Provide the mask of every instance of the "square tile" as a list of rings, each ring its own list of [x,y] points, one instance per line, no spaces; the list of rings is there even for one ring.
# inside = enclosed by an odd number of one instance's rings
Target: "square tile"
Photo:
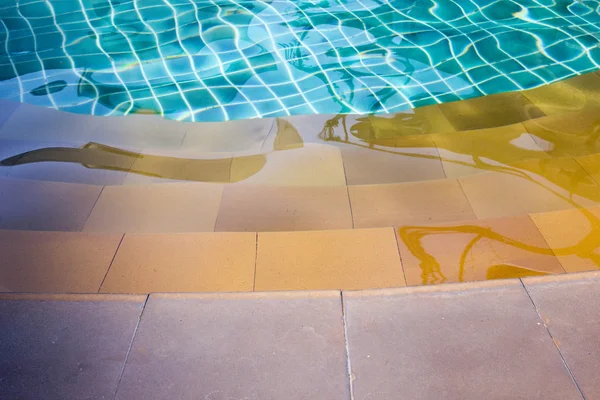
[[[537,144],[522,124],[518,123],[511,125],[494,128],[450,133],[441,135],[433,135],[433,140],[437,146],[446,177],[453,178],[480,173],[510,164],[530,159],[538,159],[549,158],[548,154]]]
[[[2,355],[0,362],[1,379],[0,390],[3,399],[108,399],[114,396],[146,296],[131,296],[39,295],[35,296],[13,295],[0,295],[0,351]]]
[[[598,313],[600,302],[598,294],[600,290],[600,276],[596,273],[589,273],[561,277],[549,282],[532,279],[523,281],[525,285],[547,327],[586,399],[593,399],[600,398],[600,388],[598,384],[597,372],[600,367],[600,340],[598,336],[600,329],[600,320]]]
[[[0,182],[0,229],[48,230],[65,231],[81,231],[103,187],[68,183],[18,180],[3,178]]]
[[[282,187],[238,185],[236,186],[227,186],[224,190],[215,229],[217,231],[253,231],[319,230],[328,229],[352,229],[352,219],[346,187]]]
[[[339,292],[325,293],[212,295],[151,295],[135,338],[116,397],[122,399],[313,399],[318,398],[340,400],[349,398],[344,339]]]
[[[13,101],[9,101],[2,99],[0,102],[0,130],[5,123],[16,110],[20,107],[21,103]]]
[[[592,109],[576,112],[572,112],[553,115],[525,122],[524,125],[533,138],[547,153],[553,157],[573,156],[574,157],[595,154],[600,152],[600,145],[596,139],[597,135],[600,130],[600,116],[596,107]]]
[[[352,207],[355,228],[380,227],[387,227],[404,224],[466,220],[475,218],[472,210],[457,180],[440,180],[409,183],[380,185],[349,186],[349,191]]]
[[[510,93],[501,93],[465,100],[441,104],[439,106],[446,117],[457,131],[490,128],[513,124],[524,121],[544,116],[545,114],[520,93],[516,92]]]
[[[328,231],[258,233],[258,250],[256,272],[256,290],[288,290],[357,289],[404,286],[405,284],[395,236],[392,228]]]
[[[2,231],[0,232],[0,253],[2,257],[0,261],[0,291],[23,292],[93,293],[97,293],[114,256],[121,239],[121,235],[103,235],[67,232]]]
[[[531,218],[567,272],[576,272],[600,269],[600,259],[598,253],[600,246],[600,208],[594,207],[589,209],[574,209],[544,213],[532,214]]]
[[[416,226],[403,226],[398,229],[398,241],[407,284],[411,285],[432,284],[513,278],[565,272],[560,263],[528,215],[501,219],[479,220],[448,224]]]
[[[524,96],[547,115],[551,115],[560,114],[571,111],[575,111],[597,107],[600,103],[598,100],[600,93],[600,76],[594,73],[588,73],[565,80],[522,92]]]
[[[107,293],[193,292],[252,291],[253,286],[256,254],[256,233],[196,233],[194,234],[147,235],[127,234],[124,239],[102,286],[101,291]]]
[[[440,161],[437,149],[432,140],[425,136],[419,136],[415,138],[403,138],[390,143],[390,147],[382,147],[372,148],[365,145],[354,146],[340,144],[347,181],[349,185],[393,183],[439,179],[445,178],[444,170]]]
[[[478,289],[464,285],[439,287],[435,290],[403,289],[366,292],[344,293],[344,305],[348,343],[352,373],[355,378],[353,385],[354,398],[358,400],[373,398],[382,400],[403,398],[417,400],[424,399],[481,399],[486,398],[507,399],[580,399],[579,393],[566,370],[558,352],[519,281],[503,281],[502,285],[485,286]]]
[[[93,232],[150,232],[155,233],[201,231],[213,231],[221,198],[223,187],[219,185],[192,183],[175,184],[168,184],[117,186],[111,186],[105,187],[87,221],[83,230]]]
[[[575,157],[575,161],[597,182],[600,182],[600,153],[596,154],[591,154],[583,156]]]
[[[459,178],[460,183],[474,211],[478,218],[490,218],[511,216],[537,212],[545,212],[578,207],[595,205],[600,199],[600,188],[594,180],[572,158],[530,160],[508,167],[498,168],[497,171]]]
[[[182,149],[206,152],[259,152],[269,133],[272,130],[275,123],[275,119],[262,119],[252,119],[217,122],[189,123],[187,127],[186,134],[181,147]]]

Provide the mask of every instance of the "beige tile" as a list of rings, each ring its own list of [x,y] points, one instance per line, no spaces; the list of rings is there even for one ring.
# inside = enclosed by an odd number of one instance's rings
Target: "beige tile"
[[[232,162],[232,181],[242,184],[284,186],[311,186],[315,187],[346,186],[344,167],[340,150],[336,147],[328,145],[307,144],[300,148],[281,151],[275,151],[265,155],[246,156],[254,159],[238,157]]]
[[[579,156],[593,154],[600,152],[600,145],[597,138],[600,133],[600,107],[596,107],[585,111],[572,112],[553,115],[525,122],[524,125],[533,138],[546,152],[553,157],[572,156]]]
[[[510,93],[500,93],[472,99],[441,104],[439,106],[446,117],[454,127],[458,131],[489,128],[509,125],[539,117],[544,116],[543,112],[535,106],[521,94],[516,92]]]
[[[121,240],[121,235],[104,235],[64,232],[0,231],[0,291],[28,292],[93,293],[97,292]]]
[[[330,229],[347,229],[352,228],[352,220],[346,187],[278,187],[242,185],[238,186],[227,186],[224,190],[215,231],[274,231]]]
[[[9,229],[68,231],[81,231],[102,189],[102,186],[96,186],[57,182],[46,182],[30,180],[24,180],[0,178],[0,229]]]
[[[146,232],[157,233],[170,232],[213,231],[223,188],[221,185],[191,183],[177,184],[169,184],[119,186],[105,187],[85,226],[84,231],[101,232]]]
[[[267,136],[273,127],[275,119],[249,119],[233,121],[217,122],[189,123],[181,148],[187,150],[194,150],[204,152],[231,152],[246,151],[259,152]]]
[[[431,181],[397,184],[349,186],[349,191],[352,207],[355,228],[380,227],[388,227],[401,224],[414,223],[424,223],[430,221],[440,222],[471,219],[475,217],[467,200],[460,186],[456,180],[437,180]]]
[[[600,246],[600,208],[595,207],[588,209],[574,209],[545,213],[531,214],[532,219],[547,242],[557,256],[562,265],[567,272],[576,272],[592,270],[600,268],[599,250]]]
[[[101,289],[104,293],[196,292],[251,291],[253,286],[256,251],[256,233],[196,233],[192,234],[148,235],[126,234]]]
[[[536,212],[544,212],[583,206],[595,205],[600,199],[600,189],[590,176],[572,159],[531,160],[508,167],[502,167],[493,172],[487,172],[482,174],[458,178],[478,218],[487,218],[513,216]]]
[[[444,171],[436,148],[431,139],[424,135],[416,137],[419,141],[411,141],[406,138],[400,143],[392,143],[390,147],[370,147],[363,145],[339,144],[342,154],[346,176],[349,185],[388,183],[395,183],[439,179],[445,178]]]
[[[594,73],[588,73],[583,75],[574,77],[566,80],[539,87],[531,90],[523,91],[523,95],[527,98],[547,115],[561,114],[565,112],[582,110],[588,108],[596,107],[600,105],[600,76]]]
[[[433,135],[433,140],[438,148],[446,176],[452,178],[484,172],[504,165],[530,159],[549,158],[548,154],[537,144],[522,124],[518,123],[501,127],[450,133],[441,135]]]
[[[458,223],[416,226],[403,226],[398,229],[399,248],[408,285],[435,284],[450,282],[463,282],[493,279],[515,278],[564,272],[561,265],[528,215],[498,219],[466,221]]]
[[[326,231],[259,233],[256,278],[256,290],[283,290],[360,289],[404,286],[405,284],[393,228],[376,229]]]

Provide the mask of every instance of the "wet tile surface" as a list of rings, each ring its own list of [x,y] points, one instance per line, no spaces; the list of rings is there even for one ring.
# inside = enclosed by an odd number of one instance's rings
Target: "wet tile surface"
[[[143,315],[117,394],[117,399],[224,399],[235,398],[298,399],[324,398],[340,400],[349,398],[341,308],[339,292],[293,294],[200,296],[196,295],[151,295]]]
[[[100,291],[107,293],[193,292],[252,291],[253,285],[256,254],[256,233],[198,233],[196,234],[149,235],[126,234]]]
[[[97,293],[115,254],[122,235],[102,235],[65,232],[0,231],[0,291],[19,292],[89,293]]]
[[[15,111],[19,108],[20,104],[21,103],[10,101],[9,101],[4,100],[0,101],[0,130],[6,122]]]
[[[220,185],[189,183],[174,184],[140,185],[105,187],[86,224],[84,230],[91,232],[149,232],[156,233],[198,231],[213,231],[223,189]]]
[[[600,105],[598,100],[600,93],[600,76],[593,73],[589,73],[549,85],[542,86],[531,90],[524,91],[523,95],[547,115],[553,115],[571,111],[576,111]]]
[[[539,312],[586,399],[593,399],[600,398],[600,389],[597,372],[600,367],[600,340],[597,333],[600,329],[600,318],[597,311],[600,306],[600,275],[596,273],[560,277],[550,282],[533,279],[525,280],[524,283]]]
[[[588,209],[576,209],[545,213],[532,214],[531,218],[559,260],[564,269],[568,272],[577,272],[595,270],[600,268],[600,260],[597,254],[600,247],[600,209],[595,207]]]
[[[258,251],[256,267],[256,291],[281,290],[356,289],[405,286],[405,284],[396,242],[392,228],[330,231],[258,233]]]
[[[215,231],[250,231],[254,232],[300,230],[345,229],[352,229],[352,220],[349,201],[346,187],[281,187],[240,185],[241,186],[229,186],[224,189]]]
[[[52,230],[63,231],[81,231],[103,187],[68,183],[17,180],[2,178],[0,182],[0,229]]]
[[[448,224],[413,226],[403,226],[398,228],[398,239],[407,285],[436,284],[451,282],[462,282],[523,277],[566,272],[528,215],[509,218],[467,221]]]
[[[274,127],[275,119],[252,119],[250,120],[237,120],[224,122],[189,124],[181,148],[188,150],[195,150],[205,152],[243,152],[248,151],[259,152],[269,133]]]
[[[145,296],[116,296],[108,297],[73,295],[29,297],[0,295],[0,351],[3,355],[0,359],[0,391],[2,399],[108,399],[114,396],[131,341],[145,300]]]
[[[395,291],[378,292],[378,296],[358,292],[343,294],[352,372],[354,376],[353,389],[355,399],[397,399],[400,393],[406,399],[481,399],[491,396],[495,398],[551,399],[581,399],[577,389],[564,366],[558,352],[519,281],[466,292],[450,289],[419,292]]]
[[[463,220],[476,218],[460,186],[456,180],[437,180],[411,183],[380,185],[348,186],[352,207],[355,228],[384,227],[406,224]]]

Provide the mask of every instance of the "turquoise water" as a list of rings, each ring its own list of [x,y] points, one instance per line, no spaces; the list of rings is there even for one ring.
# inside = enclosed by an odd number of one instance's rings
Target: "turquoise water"
[[[0,2],[0,97],[80,113],[99,115],[157,113],[167,118],[191,121],[210,121],[320,113],[389,113],[425,105],[534,87],[600,68],[600,1],[395,0],[391,1],[348,0],[312,1],[168,0],[5,0]]]

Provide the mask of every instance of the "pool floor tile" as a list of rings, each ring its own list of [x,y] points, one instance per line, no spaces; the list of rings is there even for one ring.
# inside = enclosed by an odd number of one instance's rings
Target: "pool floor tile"
[[[253,287],[256,253],[256,233],[190,233],[186,234],[156,235],[126,234],[102,286],[101,293],[193,292],[252,291]]]
[[[600,84],[600,76],[593,73],[588,73],[565,80],[522,92],[524,96],[547,115],[556,115],[571,111],[577,111],[599,106]]]
[[[128,296],[42,295],[25,297],[21,295],[0,295],[0,343],[2,380],[0,378],[0,391],[2,399],[43,399],[54,400],[77,399],[113,399],[146,296]]]
[[[115,254],[122,235],[87,234],[74,232],[0,231],[0,291],[17,292],[93,293],[97,292]]]
[[[561,265],[529,216],[523,216],[497,219],[466,221],[458,223],[416,226],[403,226],[398,229],[398,239],[407,285],[437,284],[449,282],[464,282],[495,279],[515,278],[565,272]]]
[[[81,231],[103,187],[96,186],[57,182],[47,182],[1,178],[0,183],[0,229],[48,230],[55,231]]]
[[[461,101],[439,104],[441,110],[457,131],[480,129],[498,127],[512,124],[544,116],[545,114],[520,93],[516,92],[510,93],[502,93]]]
[[[353,385],[353,398],[357,400],[376,399],[383,400],[403,398],[415,400],[454,399],[535,399],[572,400],[581,398],[552,340],[538,316],[534,307],[519,281],[505,281],[498,285],[464,291],[449,285],[433,290],[406,289],[375,291],[376,295],[358,292],[344,292],[344,307]]]
[[[14,101],[9,101],[2,99],[0,102],[0,130],[13,113],[20,107],[21,103]]]
[[[475,216],[458,182],[453,179],[445,179],[410,183],[354,186],[349,186],[349,191],[352,207],[355,228],[384,227],[399,225],[432,222],[440,222],[475,219]]]
[[[392,228],[373,229],[328,231],[259,233],[255,290],[260,291],[285,290],[307,290],[340,289],[346,290],[405,286],[398,249]]]
[[[151,295],[145,310],[131,350],[117,394],[116,399],[299,399],[317,399],[345,400],[350,397],[346,364],[344,336],[339,292],[307,292],[294,294],[193,295]]]
[[[330,187],[281,187],[241,185],[225,186],[216,224],[215,231],[249,231],[253,232],[303,230],[344,229],[352,229],[352,219],[346,186]]]
[[[600,307],[600,276],[596,273],[567,275],[552,282],[543,282],[533,279],[523,281],[543,320],[572,373],[586,399],[595,399],[600,398],[600,387],[598,383],[598,370],[600,366],[600,340],[598,336],[600,329],[600,319],[597,312]]]
[[[595,270],[600,268],[600,260],[597,255],[600,245],[600,208],[593,207],[588,209],[574,209],[544,213],[531,214],[531,218],[567,272],[577,272]]]
[[[144,232],[155,233],[178,232],[202,232],[213,231],[223,189],[223,185],[217,185],[194,183],[174,183],[169,184],[114,186],[105,187],[86,224],[84,230],[91,232]]]
[[[587,172],[571,158],[529,160],[509,166],[499,167],[495,171],[459,178],[460,183],[474,211],[478,218],[490,218],[512,216],[538,212],[545,212],[584,206],[592,206],[600,202],[600,188]]]

